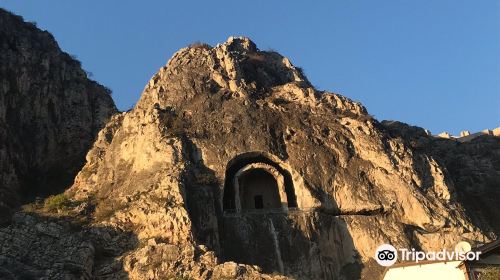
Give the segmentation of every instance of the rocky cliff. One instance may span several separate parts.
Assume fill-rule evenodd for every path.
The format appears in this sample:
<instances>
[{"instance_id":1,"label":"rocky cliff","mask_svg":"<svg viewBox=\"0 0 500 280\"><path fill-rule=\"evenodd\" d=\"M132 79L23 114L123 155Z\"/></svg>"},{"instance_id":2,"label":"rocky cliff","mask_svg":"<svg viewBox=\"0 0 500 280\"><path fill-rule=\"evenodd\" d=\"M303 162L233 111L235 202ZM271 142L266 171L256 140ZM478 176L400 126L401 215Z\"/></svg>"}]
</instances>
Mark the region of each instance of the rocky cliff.
<instances>
[{"instance_id":1,"label":"rocky cliff","mask_svg":"<svg viewBox=\"0 0 500 280\"><path fill-rule=\"evenodd\" d=\"M33 23L26 23L19 17L0 9L0 221L6 220L10 209L35 196L59 192L71 185L76 174L84 163L85 155L95 139L98 132L116 109L107 89L95 82L88 79L79 62L60 50L52 35L45 31L40 31Z\"/></svg>"},{"instance_id":2,"label":"rocky cliff","mask_svg":"<svg viewBox=\"0 0 500 280\"><path fill-rule=\"evenodd\" d=\"M413 150L432 156L442 166L446 167L446 175L456 191L455 199L464 209L471 220L485 231L490 233L492 238L500 233L500 217L497 213L500 194L500 138L498 134L477 133L472 137L467 139L459 138L452 138L448 139L430 136L421 128L394 121L381 122L391 136L400 138Z\"/></svg>"},{"instance_id":3,"label":"rocky cliff","mask_svg":"<svg viewBox=\"0 0 500 280\"><path fill-rule=\"evenodd\" d=\"M11 224L0 229L0 276L13 279L17 276L53 279L378 279L382 270L372 258L379 244L390 243L397 247L416 248L425 250L451 248L459 241L481 242L490 239L499 230L494 226L498 214L471 216L472 209L464 195L471 189L479 190L468 181L468 168L476 170L479 177L474 182L485 192L498 189L498 182L486 186L499 172L497 156L486 157L476 149L478 138L466 144L436 140L414 128L398 123L380 123L369 115L363 106L340 95L315 89L299 69L277 52L259 50L249 38L233 38L215 47L198 44L179 50L149 82L136 106L131 111L114 116L100 132L72 186L60 198L59 202L33 203L14 215ZM445 154L448 146L477 161L470 165L453 168L457 155ZM488 138L485 148L498 149L498 140Z\"/></svg>"}]
</instances>

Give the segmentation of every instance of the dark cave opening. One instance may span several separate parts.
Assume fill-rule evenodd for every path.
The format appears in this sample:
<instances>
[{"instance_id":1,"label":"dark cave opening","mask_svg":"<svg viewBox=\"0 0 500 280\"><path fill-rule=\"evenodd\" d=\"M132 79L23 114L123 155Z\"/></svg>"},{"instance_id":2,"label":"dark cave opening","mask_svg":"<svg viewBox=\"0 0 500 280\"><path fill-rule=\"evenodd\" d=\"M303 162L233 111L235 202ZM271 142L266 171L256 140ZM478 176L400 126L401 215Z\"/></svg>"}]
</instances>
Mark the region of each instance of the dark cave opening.
<instances>
[{"instance_id":1,"label":"dark cave opening","mask_svg":"<svg viewBox=\"0 0 500 280\"><path fill-rule=\"evenodd\" d=\"M277 170L283 177L284 187L289 208L297 207L297 202L292 177L289 171L283 168L277 163L262 153L260 152L249 152L237 156L228 163L225 174L225 179L223 195L223 210L229 212L236 211L235 193L234 178L239 170L248 165L255 163L263 163L271 166ZM268 173L264 170L258 171L253 171L251 170L246 173L255 172L254 175L264 176L261 172ZM254 205L252 208L255 209L255 202L253 196L250 199ZM240 179L244 179L246 175L245 173ZM275 202L269 204L276 206ZM271 198L273 194L269 194ZM265 204L262 208L266 208ZM268 176L273 177L270 174ZM271 184L270 182L265 184ZM275 189L277 193L277 188L275 188ZM241 200L245 202L245 199Z\"/></svg>"},{"instance_id":2,"label":"dark cave opening","mask_svg":"<svg viewBox=\"0 0 500 280\"><path fill-rule=\"evenodd\" d=\"M278 185L274 177L263 169L253 169L246 172L239 178L240 182L240 200L242 209L268 209L272 208L276 209L281 207L281 204L278 189Z\"/></svg>"}]
</instances>

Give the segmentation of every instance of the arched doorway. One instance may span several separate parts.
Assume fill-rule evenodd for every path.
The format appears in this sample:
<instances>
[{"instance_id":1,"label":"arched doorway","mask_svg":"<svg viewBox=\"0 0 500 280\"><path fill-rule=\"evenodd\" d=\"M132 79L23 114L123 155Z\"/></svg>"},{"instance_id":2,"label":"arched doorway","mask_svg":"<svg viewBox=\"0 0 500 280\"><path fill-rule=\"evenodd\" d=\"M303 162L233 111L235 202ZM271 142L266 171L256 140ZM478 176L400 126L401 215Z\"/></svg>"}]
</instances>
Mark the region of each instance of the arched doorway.
<instances>
[{"instance_id":1,"label":"arched doorway","mask_svg":"<svg viewBox=\"0 0 500 280\"><path fill-rule=\"evenodd\" d=\"M284 187L284 180L282 174L272 166L265 163L253 163L245 166L238 171L233 178L234 182L233 183L235 191L235 204L236 212L243 212L251 210L257 210L261 209L266 210L287 210L288 206L286 193Z\"/></svg>"},{"instance_id":2,"label":"arched doorway","mask_svg":"<svg viewBox=\"0 0 500 280\"><path fill-rule=\"evenodd\" d=\"M226 171L226 175L223 196L223 207L224 213L256 212L263 211L283 212L287 211L288 207L297 207L296 199L290 174L287 170L283 169L280 165L266 157L262 154L257 152L252 152L237 156L229 162Z\"/></svg>"}]
</instances>

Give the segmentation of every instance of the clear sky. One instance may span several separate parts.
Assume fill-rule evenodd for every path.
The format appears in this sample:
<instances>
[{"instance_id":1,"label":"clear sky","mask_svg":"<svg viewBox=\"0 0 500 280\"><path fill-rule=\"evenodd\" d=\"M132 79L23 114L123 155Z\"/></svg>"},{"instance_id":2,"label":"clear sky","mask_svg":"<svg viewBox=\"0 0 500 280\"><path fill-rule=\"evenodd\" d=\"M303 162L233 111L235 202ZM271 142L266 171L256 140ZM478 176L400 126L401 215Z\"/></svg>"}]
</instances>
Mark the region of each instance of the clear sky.
<instances>
[{"instance_id":1,"label":"clear sky","mask_svg":"<svg viewBox=\"0 0 500 280\"><path fill-rule=\"evenodd\" d=\"M476 131L500 126L500 1L424 0L375 1L371 0L301 1L256 0L250 1L159 1L95 0L79 1L57 0L0 0L0 6L22 16L28 21L36 21L39 27L52 32L63 50L78 57L86 70L92 72L94 79L113 90L113 98L121 110L126 110L135 104L148 80L178 49L198 40L214 45L224 41L231 35L249 36L262 49L271 48L290 58L294 64L303 68L310 81L318 88L342 94L363 103L378 120L393 119L428 128L435 134L445 130L457 135L462 130Z\"/></svg>"}]
</instances>

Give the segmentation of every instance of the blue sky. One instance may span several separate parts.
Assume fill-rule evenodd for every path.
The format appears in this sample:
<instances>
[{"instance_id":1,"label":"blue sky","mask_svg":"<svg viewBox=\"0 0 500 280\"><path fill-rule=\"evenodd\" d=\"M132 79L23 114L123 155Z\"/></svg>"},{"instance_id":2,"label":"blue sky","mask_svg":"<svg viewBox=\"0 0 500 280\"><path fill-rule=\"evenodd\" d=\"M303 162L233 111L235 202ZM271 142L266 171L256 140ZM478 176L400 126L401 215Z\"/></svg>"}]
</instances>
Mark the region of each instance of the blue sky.
<instances>
[{"instance_id":1,"label":"blue sky","mask_svg":"<svg viewBox=\"0 0 500 280\"><path fill-rule=\"evenodd\" d=\"M290 58L294 64L303 68L310 81L318 88L342 94L363 103L378 120L393 119L428 128L435 134L447 130L457 135L461 129L475 131L500 126L500 1L423 0L415 1L359 1L355 0L331 1L158 1L94 0L80 1L0 0L0 6L22 16L28 21L36 21L39 27L52 32L63 50L78 57L82 61L84 69L93 73L93 79L112 89L114 99L120 109L126 110L135 104L148 80L178 49L198 40L214 45L224 41L231 35L249 36L262 49L271 48Z\"/></svg>"}]
</instances>

